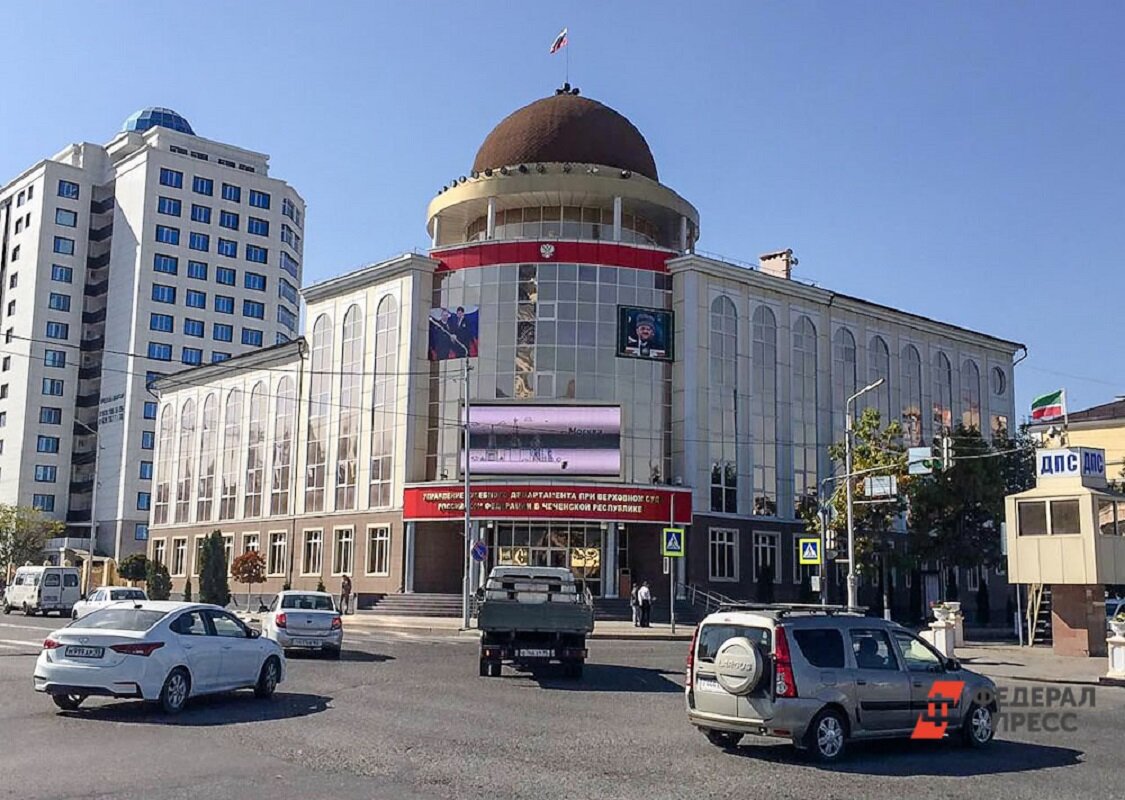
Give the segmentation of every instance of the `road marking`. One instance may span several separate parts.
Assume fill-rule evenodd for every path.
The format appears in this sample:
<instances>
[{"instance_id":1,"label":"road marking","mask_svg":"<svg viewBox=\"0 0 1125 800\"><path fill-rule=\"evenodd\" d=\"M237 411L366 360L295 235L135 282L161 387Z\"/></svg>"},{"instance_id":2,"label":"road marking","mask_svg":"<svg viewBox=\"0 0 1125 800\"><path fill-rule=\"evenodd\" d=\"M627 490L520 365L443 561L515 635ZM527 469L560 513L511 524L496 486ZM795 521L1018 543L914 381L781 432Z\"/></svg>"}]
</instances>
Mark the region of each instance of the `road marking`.
<instances>
[{"instance_id":1,"label":"road marking","mask_svg":"<svg viewBox=\"0 0 1125 800\"><path fill-rule=\"evenodd\" d=\"M49 631L53 629L40 626L30 625L23 625L11 623L0 623L0 627L8 627L22 629L45 631Z\"/></svg>"},{"instance_id":2,"label":"road marking","mask_svg":"<svg viewBox=\"0 0 1125 800\"><path fill-rule=\"evenodd\" d=\"M35 642L22 640L0 639L0 646L6 646L14 649L14 646L21 646L25 648L41 649L42 645L42 642Z\"/></svg>"}]
</instances>

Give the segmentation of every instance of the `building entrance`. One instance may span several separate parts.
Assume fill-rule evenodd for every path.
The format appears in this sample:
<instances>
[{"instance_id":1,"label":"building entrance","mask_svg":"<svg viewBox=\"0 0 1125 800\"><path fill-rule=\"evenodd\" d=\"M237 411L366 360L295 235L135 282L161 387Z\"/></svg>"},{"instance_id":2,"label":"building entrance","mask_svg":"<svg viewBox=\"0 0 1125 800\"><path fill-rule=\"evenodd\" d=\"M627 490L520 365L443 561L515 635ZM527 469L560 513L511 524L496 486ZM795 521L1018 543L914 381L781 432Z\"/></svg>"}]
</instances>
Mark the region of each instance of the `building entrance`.
<instances>
[{"instance_id":1,"label":"building entrance","mask_svg":"<svg viewBox=\"0 0 1125 800\"><path fill-rule=\"evenodd\" d=\"M604 587L602 569L606 529L597 523L539 522L488 522L491 527L489 555L489 568L499 565L568 567L594 596L602 596Z\"/></svg>"}]
</instances>

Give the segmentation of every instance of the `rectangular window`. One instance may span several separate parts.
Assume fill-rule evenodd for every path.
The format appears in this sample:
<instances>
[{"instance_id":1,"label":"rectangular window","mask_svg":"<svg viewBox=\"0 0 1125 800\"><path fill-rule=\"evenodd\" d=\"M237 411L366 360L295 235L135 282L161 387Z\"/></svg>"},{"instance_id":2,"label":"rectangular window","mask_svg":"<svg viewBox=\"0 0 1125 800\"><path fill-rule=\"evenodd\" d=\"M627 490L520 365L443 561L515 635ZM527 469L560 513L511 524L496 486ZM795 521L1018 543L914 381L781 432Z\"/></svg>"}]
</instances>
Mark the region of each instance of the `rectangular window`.
<instances>
[{"instance_id":1,"label":"rectangular window","mask_svg":"<svg viewBox=\"0 0 1125 800\"><path fill-rule=\"evenodd\" d=\"M223 183L222 186L222 199L236 203L240 202L241 196L241 191L240 186Z\"/></svg>"},{"instance_id":2,"label":"rectangular window","mask_svg":"<svg viewBox=\"0 0 1125 800\"><path fill-rule=\"evenodd\" d=\"M170 361L172 357L172 345L155 342L150 342L148 346L148 357L155 360Z\"/></svg>"},{"instance_id":3,"label":"rectangular window","mask_svg":"<svg viewBox=\"0 0 1125 800\"><path fill-rule=\"evenodd\" d=\"M228 267L217 267L215 271L216 278L216 282L222 285L233 286L236 284L236 270Z\"/></svg>"},{"instance_id":4,"label":"rectangular window","mask_svg":"<svg viewBox=\"0 0 1125 800\"><path fill-rule=\"evenodd\" d=\"M164 564L167 568L166 555L166 541L162 539L158 540L155 540L153 544L153 554L152 559L155 563Z\"/></svg>"},{"instance_id":5,"label":"rectangular window","mask_svg":"<svg viewBox=\"0 0 1125 800\"><path fill-rule=\"evenodd\" d=\"M186 305L191 308L206 309L206 293L201 291L188 289L186 293Z\"/></svg>"},{"instance_id":6,"label":"rectangular window","mask_svg":"<svg viewBox=\"0 0 1125 800\"><path fill-rule=\"evenodd\" d=\"M217 251L219 255L232 258L237 258L237 242L233 240L224 239L220 237L218 241Z\"/></svg>"},{"instance_id":7,"label":"rectangular window","mask_svg":"<svg viewBox=\"0 0 1125 800\"><path fill-rule=\"evenodd\" d=\"M151 480L153 473L153 461L141 461L138 474L139 479L144 480Z\"/></svg>"},{"instance_id":8,"label":"rectangular window","mask_svg":"<svg viewBox=\"0 0 1125 800\"><path fill-rule=\"evenodd\" d=\"M34 478L35 482L51 483L55 483L57 478L57 466L51 465L35 465Z\"/></svg>"},{"instance_id":9,"label":"rectangular window","mask_svg":"<svg viewBox=\"0 0 1125 800\"><path fill-rule=\"evenodd\" d=\"M57 236L54 237L53 250L54 253L66 255L74 255L75 243L73 239Z\"/></svg>"},{"instance_id":10,"label":"rectangular window","mask_svg":"<svg viewBox=\"0 0 1125 800\"><path fill-rule=\"evenodd\" d=\"M55 496L47 494L33 494L33 500L32 507L37 510L45 512L53 512L55 507Z\"/></svg>"},{"instance_id":11,"label":"rectangular window","mask_svg":"<svg viewBox=\"0 0 1125 800\"><path fill-rule=\"evenodd\" d=\"M211 218L211 207L193 204L191 207L191 219L192 221L204 224L210 224Z\"/></svg>"},{"instance_id":12,"label":"rectangular window","mask_svg":"<svg viewBox=\"0 0 1125 800\"><path fill-rule=\"evenodd\" d=\"M63 312L69 312L71 307L71 299L69 295L51 292L49 295L49 300L48 305L50 309Z\"/></svg>"},{"instance_id":13,"label":"rectangular window","mask_svg":"<svg viewBox=\"0 0 1125 800\"><path fill-rule=\"evenodd\" d=\"M6 316L10 317L15 315L16 309L16 300L10 300L7 306Z\"/></svg>"},{"instance_id":14,"label":"rectangular window","mask_svg":"<svg viewBox=\"0 0 1125 800\"><path fill-rule=\"evenodd\" d=\"M267 286L267 280L266 276L257 273L247 272L244 275L244 288L257 291L265 291Z\"/></svg>"},{"instance_id":15,"label":"rectangular window","mask_svg":"<svg viewBox=\"0 0 1125 800\"><path fill-rule=\"evenodd\" d=\"M284 279L279 280L279 296L295 305L298 303L296 287Z\"/></svg>"},{"instance_id":16,"label":"rectangular window","mask_svg":"<svg viewBox=\"0 0 1125 800\"><path fill-rule=\"evenodd\" d=\"M168 186L174 188L182 188L183 180L183 173L181 172L161 167L159 181L161 185Z\"/></svg>"},{"instance_id":17,"label":"rectangular window","mask_svg":"<svg viewBox=\"0 0 1125 800\"><path fill-rule=\"evenodd\" d=\"M263 333L261 330L246 328L242 328L242 344L253 346L262 346L263 342Z\"/></svg>"},{"instance_id":18,"label":"rectangular window","mask_svg":"<svg viewBox=\"0 0 1125 800\"><path fill-rule=\"evenodd\" d=\"M68 209L56 208L55 220L56 224L68 227L76 227L77 223L77 213Z\"/></svg>"},{"instance_id":19,"label":"rectangular window","mask_svg":"<svg viewBox=\"0 0 1125 800\"><path fill-rule=\"evenodd\" d=\"M149 511L151 506L151 492L137 492L136 509L142 511Z\"/></svg>"},{"instance_id":20,"label":"rectangular window","mask_svg":"<svg viewBox=\"0 0 1125 800\"><path fill-rule=\"evenodd\" d=\"M174 275L178 274L178 259L173 256L157 253L154 256L153 270L157 272Z\"/></svg>"},{"instance_id":21,"label":"rectangular window","mask_svg":"<svg viewBox=\"0 0 1125 800\"><path fill-rule=\"evenodd\" d=\"M283 250L280 252L280 264L281 268L295 279L298 279L299 263Z\"/></svg>"},{"instance_id":22,"label":"rectangular window","mask_svg":"<svg viewBox=\"0 0 1125 800\"><path fill-rule=\"evenodd\" d=\"M205 332L205 326L204 321L187 318L184 322L183 334L187 336L198 337L203 337Z\"/></svg>"},{"instance_id":23,"label":"rectangular window","mask_svg":"<svg viewBox=\"0 0 1125 800\"><path fill-rule=\"evenodd\" d=\"M174 332L174 317L168 314L150 313L150 330L170 333Z\"/></svg>"},{"instance_id":24,"label":"rectangular window","mask_svg":"<svg viewBox=\"0 0 1125 800\"><path fill-rule=\"evenodd\" d=\"M296 333L297 323L297 316L290 310L284 306L280 305L277 308L277 319L279 323L283 325L292 332Z\"/></svg>"},{"instance_id":25,"label":"rectangular window","mask_svg":"<svg viewBox=\"0 0 1125 800\"><path fill-rule=\"evenodd\" d=\"M52 424L54 425L61 424L62 418L62 412L61 408L55 407L41 407L39 419L40 424Z\"/></svg>"},{"instance_id":26,"label":"rectangular window","mask_svg":"<svg viewBox=\"0 0 1125 800\"><path fill-rule=\"evenodd\" d=\"M154 450L154 431L142 431L141 440L141 448L147 450Z\"/></svg>"},{"instance_id":27,"label":"rectangular window","mask_svg":"<svg viewBox=\"0 0 1125 800\"><path fill-rule=\"evenodd\" d=\"M709 581L738 581L738 531L733 529L711 528L709 532Z\"/></svg>"},{"instance_id":28,"label":"rectangular window","mask_svg":"<svg viewBox=\"0 0 1125 800\"><path fill-rule=\"evenodd\" d=\"M171 575L178 576L184 576L186 567L187 538L174 538L172 541L172 563L170 569Z\"/></svg>"},{"instance_id":29,"label":"rectangular window","mask_svg":"<svg viewBox=\"0 0 1125 800\"><path fill-rule=\"evenodd\" d=\"M174 304L176 301L176 288L169 285L157 284L153 284L152 291L152 300L161 303Z\"/></svg>"},{"instance_id":30,"label":"rectangular window","mask_svg":"<svg viewBox=\"0 0 1125 800\"><path fill-rule=\"evenodd\" d=\"M219 313L232 314L234 313L234 298L229 296L220 295L216 295L215 298L214 310Z\"/></svg>"},{"instance_id":31,"label":"rectangular window","mask_svg":"<svg viewBox=\"0 0 1125 800\"><path fill-rule=\"evenodd\" d=\"M79 184L65 180L59 180L58 185L58 196L69 199L77 199L80 193Z\"/></svg>"},{"instance_id":32,"label":"rectangular window","mask_svg":"<svg viewBox=\"0 0 1125 800\"><path fill-rule=\"evenodd\" d=\"M230 211L220 210L219 222L219 226L228 229L238 231L240 222L238 214Z\"/></svg>"},{"instance_id":33,"label":"rectangular window","mask_svg":"<svg viewBox=\"0 0 1125 800\"><path fill-rule=\"evenodd\" d=\"M149 537L149 527L147 523L136 523L135 528L135 535L134 537L136 541L147 541Z\"/></svg>"},{"instance_id":34,"label":"rectangular window","mask_svg":"<svg viewBox=\"0 0 1125 800\"><path fill-rule=\"evenodd\" d=\"M19 260L20 252L20 247L21 246L17 245L11 249L11 261L15 262Z\"/></svg>"},{"instance_id":35,"label":"rectangular window","mask_svg":"<svg viewBox=\"0 0 1125 800\"><path fill-rule=\"evenodd\" d=\"M196 251L209 252L209 234L192 231L189 236L189 248Z\"/></svg>"},{"instance_id":36,"label":"rectangular window","mask_svg":"<svg viewBox=\"0 0 1125 800\"><path fill-rule=\"evenodd\" d=\"M213 351L212 356L211 363L218 363L222 362L231 358L231 354L227 352Z\"/></svg>"},{"instance_id":37,"label":"rectangular window","mask_svg":"<svg viewBox=\"0 0 1125 800\"><path fill-rule=\"evenodd\" d=\"M178 228L160 225L156 225L156 240L161 243L173 245L179 245L180 231Z\"/></svg>"},{"instance_id":38,"label":"rectangular window","mask_svg":"<svg viewBox=\"0 0 1125 800\"><path fill-rule=\"evenodd\" d=\"M754 580L757 581L764 571L766 577L762 579L774 582L780 582L781 576L780 562L778 558L778 535L769 533L753 533L754 549Z\"/></svg>"},{"instance_id":39,"label":"rectangular window","mask_svg":"<svg viewBox=\"0 0 1125 800\"><path fill-rule=\"evenodd\" d=\"M182 363L190 365L200 365L202 362L202 350L197 348L184 347L182 350Z\"/></svg>"},{"instance_id":40,"label":"rectangular window","mask_svg":"<svg viewBox=\"0 0 1125 800\"><path fill-rule=\"evenodd\" d=\"M1047 535L1047 524L1046 505L1044 501L1026 501L1017 503L1017 514L1018 536Z\"/></svg>"},{"instance_id":41,"label":"rectangular window","mask_svg":"<svg viewBox=\"0 0 1125 800\"><path fill-rule=\"evenodd\" d=\"M267 193L255 190L250 190L249 195L249 204L254 207L265 209L270 209L270 195Z\"/></svg>"},{"instance_id":42,"label":"rectangular window","mask_svg":"<svg viewBox=\"0 0 1125 800\"><path fill-rule=\"evenodd\" d=\"M37 452L46 453L59 453L59 448L60 438L56 437L39 435L37 438Z\"/></svg>"},{"instance_id":43,"label":"rectangular window","mask_svg":"<svg viewBox=\"0 0 1125 800\"><path fill-rule=\"evenodd\" d=\"M1076 535L1081 533L1079 506L1079 499L1069 499L1067 500L1054 500L1050 502L1051 520L1051 526L1050 531L1051 535Z\"/></svg>"},{"instance_id":44,"label":"rectangular window","mask_svg":"<svg viewBox=\"0 0 1125 800\"><path fill-rule=\"evenodd\" d=\"M269 221L252 216L248 218L248 224L247 229L250 234L265 236L269 236Z\"/></svg>"},{"instance_id":45,"label":"rectangular window","mask_svg":"<svg viewBox=\"0 0 1125 800\"><path fill-rule=\"evenodd\" d=\"M46 334L47 338L63 340L68 339L69 333L69 324L60 322L46 322Z\"/></svg>"},{"instance_id":46,"label":"rectangular window","mask_svg":"<svg viewBox=\"0 0 1125 800\"><path fill-rule=\"evenodd\" d=\"M205 262L189 260L187 264L187 274L188 278L199 280L207 280L208 274L208 264Z\"/></svg>"},{"instance_id":47,"label":"rectangular window","mask_svg":"<svg viewBox=\"0 0 1125 800\"><path fill-rule=\"evenodd\" d=\"M213 323L213 337L216 341L229 342L233 341L233 326L229 324Z\"/></svg>"},{"instance_id":48,"label":"rectangular window","mask_svg":"<svg viewBox=\"0 0 1125 800\"><path fill-rule=\"evenodd\" d=\"M198 176L193 176L193 192L204 195L211 196L213 195L213 180L211 179Z\"/></svg>"},{"instance_id":49,"label":"rectangular window","mask_svg":"<svg viewBox=\"0 0 1125 800\"><path fill-rule=\"evenodd\" d=\"M832 628L796 628L793 633L796 641L803 655L810 665L819 669L843 669L845 664L843 638L840 631Z\"/></svg>"},{"instance_id":50,"label":"rectangular window","mask_svg":"<svg viewBox=\"0 0 1125 800\"><path fill-rule=\"evenodd\" d=\"M64 283L72 283L73 277L73 268L56 264L52 265L51 276L51 280Z\"/></svg>"},{"instance_id":51,"label":"rectangular window","mask_svg":"<svg viewBox=\"0 0 1125 800\"><path fill-rule=\"evenodd\" d=\"M306 530L303 535L304 537L303 556L301 569L303 575L320 575L322 567L323 532L319 530Z\"/></svg>"},{"instance_id":52,"label":"rectangular window","mask_svg":"<svg viewBox=\"0 0 1125 800\"><path fill-rule=\"evenodd\" d=\"M269 549L267 559L267 573L270 575L280 575L284 574L286 556L286 534L283 532L273 532L269 534Z\"/></svg>"},{"instance_id":53,"label":"rectangular window","mask_svg":"<svg viewBox=\"0 0 1125 800\"><path fill-rule=\"evenodd\" d=\"M259 319L264 319L265 315L265 304L260 302L244 299L243 304L243 316Z\"/></svg>"},{"instance_id":54,"label":"rectangular window","mask_svg":"<svg viewBox=\"0 0 1125 800\"><path fill-rule=\"evenodd\" d=\"M246 247L245 257L247 261L265 264L268 260L268 249L253 245L247 244Z\"/></svg>"},{"instance_id":55,"label":"rectangular window","mask_svg":"<svg viewBox=\"0 0 1125 800\"><path fill-rule=\"evenodd\" d=\"M336 528L334 532L333 575L351 574L354 570L354 530L350 528Z\"/></svg>"},{"instance_id":56,"label":"rectangular window","mask_svg":"<svg viewBox=\"0 0 1125 800\"><path fill-rule=\"evenodd\" d=\"M367 529L368 540L367 555L367 575L389 576L390 542L390 526L372 526Z\"/></svg>"},{"instance_id":57,"label":"rectangular window","mask_svg":"<svg viewBox=\"0 0 1125 800\"><path fill-rule=\"evenodd\" d=\"M147 420L155 420L157 415L157 403L154 401L145 401L143 407L143 418Z\"/></svg>"},{"instance_id":58,"label":"rectangular window","mask_svg":"<svg viewBox=\"0 0 1125 800\"><path fill-rule=\"evenodd\" d=\"M177 217L181 216L182 203L179 199L160 196L158 199L158 213Z\"/></svg>"},{"instance_id":59,"label":"rectangular window","mask_svg":"<svg viewBox=\"0 0 1125 800\"><path fill-rule=\"evenodd\" d=\"M18 234L23 230L24 224L24 220L22 216L16 220L15 229L15 233Z\"/></svg>"}]
</instances>

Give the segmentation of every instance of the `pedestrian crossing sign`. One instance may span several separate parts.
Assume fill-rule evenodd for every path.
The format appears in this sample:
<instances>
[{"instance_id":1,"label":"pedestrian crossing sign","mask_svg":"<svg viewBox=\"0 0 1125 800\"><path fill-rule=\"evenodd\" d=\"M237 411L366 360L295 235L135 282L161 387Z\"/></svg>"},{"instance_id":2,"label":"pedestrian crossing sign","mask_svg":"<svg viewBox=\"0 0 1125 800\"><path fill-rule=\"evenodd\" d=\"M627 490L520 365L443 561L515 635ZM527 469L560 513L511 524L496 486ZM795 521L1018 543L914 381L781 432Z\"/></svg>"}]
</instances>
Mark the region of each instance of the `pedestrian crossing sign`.
<instances>
[{"instance_id":1,"label":"pedestrian crossing sign","mask_svg":"<svg viewBox=\"0 0 1125 800\"><path fill-rule=\"evenodd\" d=\"M799 538L800 555L799 560L800 565L817 565L821 564L821 542L819 538Z\"/></svg>"},{"instance_id":2,"label":"pedestrian crossing sign","mask_svg":"<svg viewBox=\"0 0 1125 800\"><path fill-rule=\"evenodd\" d=\"M683 528L670 527L663 529L662 546L662 555L665 557L683 557L685 553L686 540L685 537L685 532Z\"/></svg>"}]
</instances>

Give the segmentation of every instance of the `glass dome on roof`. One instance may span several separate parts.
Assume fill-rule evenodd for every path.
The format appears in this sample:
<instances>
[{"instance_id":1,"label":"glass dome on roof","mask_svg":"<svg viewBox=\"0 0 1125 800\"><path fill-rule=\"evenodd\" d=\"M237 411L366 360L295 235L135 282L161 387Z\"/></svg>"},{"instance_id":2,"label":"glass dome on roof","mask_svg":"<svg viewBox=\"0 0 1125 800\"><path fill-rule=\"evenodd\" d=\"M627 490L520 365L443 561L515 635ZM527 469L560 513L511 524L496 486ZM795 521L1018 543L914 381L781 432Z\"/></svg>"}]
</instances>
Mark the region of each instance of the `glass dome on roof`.
<instances>
[{"instance_id":1,"label":"glass dome on roof","mask_svg":"<svg viewBox=\"0 0 1125 800\"><path fill-rule=\"evenodd\" d=\"M147 107L129 116L123 126L122 131L129 131L142 132L156 126L164 127L187 134L194 135L194 131L186 119L173 110L161 107Z\"/></svg>"}]
</instances>

